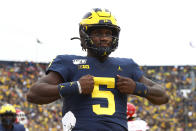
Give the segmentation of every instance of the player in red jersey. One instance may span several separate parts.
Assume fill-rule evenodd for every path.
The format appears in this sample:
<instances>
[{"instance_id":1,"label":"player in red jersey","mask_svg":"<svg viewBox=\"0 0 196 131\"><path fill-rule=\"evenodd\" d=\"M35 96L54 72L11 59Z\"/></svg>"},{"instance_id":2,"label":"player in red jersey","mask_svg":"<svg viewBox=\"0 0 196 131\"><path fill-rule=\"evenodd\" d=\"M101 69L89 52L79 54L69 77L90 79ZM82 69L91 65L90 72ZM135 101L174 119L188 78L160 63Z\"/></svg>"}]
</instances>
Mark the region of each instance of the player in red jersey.
<instances>
[{"instance_id":1,"label":"player in red jersey","mask_svg":"<svg viewBox=\"0 0 196 131\"><path fill-rule=\"evenodd\" d=\"M140 119L136 119L137 114L136 113L136 108L133 104L129 103L127 103L127 116L128 124L127 122L128 126L128 131L145 131L149 130L149 126L148 125L145 121Z\"/></svg>"}]
</instances>

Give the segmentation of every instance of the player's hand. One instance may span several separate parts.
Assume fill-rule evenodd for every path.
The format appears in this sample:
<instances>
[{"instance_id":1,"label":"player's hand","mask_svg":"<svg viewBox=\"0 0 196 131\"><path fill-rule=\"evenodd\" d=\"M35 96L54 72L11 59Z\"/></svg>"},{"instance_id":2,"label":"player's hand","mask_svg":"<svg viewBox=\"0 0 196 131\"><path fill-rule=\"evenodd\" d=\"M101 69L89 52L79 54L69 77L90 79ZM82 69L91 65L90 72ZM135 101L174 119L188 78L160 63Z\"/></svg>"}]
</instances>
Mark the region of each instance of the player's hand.
<instances>
[{"instance_id":1,"label":"player's hand","mask_svg":"<svg viewBox=\"0 0 196 131\"><path fill-rule=\"evenodd\" d=\"M84 75L86 76L82 76L79 80L79 82L81 86L82 94L91 94L94 88L94 81L93 77L95 76L89 75Z\"/></svg>"},{"instance_id":2,"label":"player's hand","mask_svg":"<svg viewBox=\"0 0 196 131\"><path fill-rule=\"evenodd\" d=\"M135 80L134 82L131 78L125 77L118 75L117 76L117 87L120 92L126 94L133 94L134 91L136 87L136 85Z\"/></svg>"}]
</instances>

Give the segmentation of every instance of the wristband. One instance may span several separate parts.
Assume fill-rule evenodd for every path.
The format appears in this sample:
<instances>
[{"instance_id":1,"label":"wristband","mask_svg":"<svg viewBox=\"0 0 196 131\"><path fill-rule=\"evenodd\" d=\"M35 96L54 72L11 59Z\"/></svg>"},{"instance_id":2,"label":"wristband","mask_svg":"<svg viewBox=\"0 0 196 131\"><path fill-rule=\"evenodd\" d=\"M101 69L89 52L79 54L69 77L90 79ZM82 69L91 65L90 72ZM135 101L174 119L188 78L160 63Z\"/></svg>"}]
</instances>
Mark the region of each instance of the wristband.
<instances>
[{"instance_id":1,"label":"wristband","mask_svg":"<svg viewBox=\"0 0 196 131\"><path fill-rule=\"evenodd\" d=\"M79 93L81 94L82 92L81 86L79 82L80 81L77 81Z\"/></svg>"},{"instance_id":2,"label":"wristband","mask_svg":"<svg viewBox=\"0 0 196 131\"><path fill-rule=\"evenodd\" d=\"M148 89L147 86L146 86L142 83L138 82L134 82L136 83L136 87L133 94L136 95L143 97L146 97L148 93Z\"/></svg>"},{"instance_id":3,"label":"wristband","mask_svg":"<svg viewBox=\"0 0 196 131\"><path fill-rule=\"evenodd\" d=\"M81 86L79 90L78 82L76 81L72 82L68 82L59 84L58 87L59 93L61 97L65 97L64 96L73 94L80 93L81 88Z\"/></svg>"}]
</instances>

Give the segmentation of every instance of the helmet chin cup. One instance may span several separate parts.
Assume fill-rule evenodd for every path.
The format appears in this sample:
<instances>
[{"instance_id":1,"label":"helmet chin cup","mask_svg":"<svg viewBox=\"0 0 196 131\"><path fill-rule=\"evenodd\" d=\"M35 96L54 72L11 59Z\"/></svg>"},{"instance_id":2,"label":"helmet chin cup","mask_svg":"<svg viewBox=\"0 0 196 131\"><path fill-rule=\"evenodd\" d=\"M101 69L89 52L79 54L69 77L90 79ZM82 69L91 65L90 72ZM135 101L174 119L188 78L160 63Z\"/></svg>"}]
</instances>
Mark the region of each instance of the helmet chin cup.
<instances>
[{"instance_id":1,"label":"helmet chin cup","mask_svg":"<svg viewBox=\"0 0 196 131\"><path fill-rule=\"evenodd\" d=\"M97 47L95 48L88 48L97 56L101 56L99 57L107 56L111 54L111 48L109 47Z\"/></svg>"}]
</instances>

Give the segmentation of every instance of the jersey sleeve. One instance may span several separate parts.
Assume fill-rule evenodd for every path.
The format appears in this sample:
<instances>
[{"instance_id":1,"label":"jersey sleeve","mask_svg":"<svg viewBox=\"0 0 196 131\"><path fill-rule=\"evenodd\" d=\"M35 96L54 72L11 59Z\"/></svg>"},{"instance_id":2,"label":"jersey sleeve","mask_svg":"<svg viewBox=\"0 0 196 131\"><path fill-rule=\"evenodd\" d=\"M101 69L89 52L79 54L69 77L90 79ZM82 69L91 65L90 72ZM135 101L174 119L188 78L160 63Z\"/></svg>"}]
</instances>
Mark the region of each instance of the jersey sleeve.
<instances>
[{"instance_id":1,"label":"jersey sleeve","mask_svg":"<svg viewBox=\"0 0 196 131\"><path fill-rule=\"evenodd\" d=\"M132 77L134 81L139 81L139 80L144 74L142 70L140 69L139 65L132 60L131 59L132 63Z\"/></svg>"},{"instance_id":2,"label":"jersey sleeve","mask_svg":"<svg viewBox=\"0 0 196 131\"><path fill-rule=\"evenodd\" d=\"M18 124L14 123L13 126L14 129L12 130L17 131L25 131L25 129L24 125L20 124Z\"/></svg>"},{"instance_id":3,"label":"jersey sleeve","mask_svg":"<svg viewBox=\"0 0 196 131\"><path fill-rule=\"evenodd\" d=\"M64 57L60 55L58 56L54 59L53 60L49 65L46 71L46 75L47 74L51 71L53 71L59 73L64 80L66 81L68 76L68 71L69 65L68 67L68 62L64 62L66 61L64 59L66 58L62 58Z\"/></svg>"}]
</instances>

